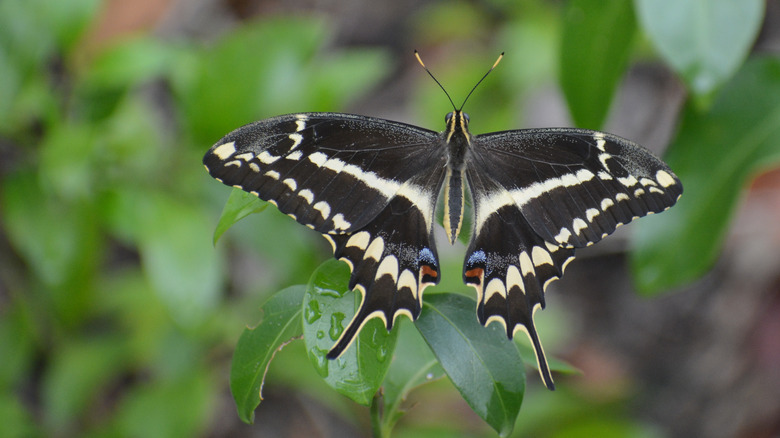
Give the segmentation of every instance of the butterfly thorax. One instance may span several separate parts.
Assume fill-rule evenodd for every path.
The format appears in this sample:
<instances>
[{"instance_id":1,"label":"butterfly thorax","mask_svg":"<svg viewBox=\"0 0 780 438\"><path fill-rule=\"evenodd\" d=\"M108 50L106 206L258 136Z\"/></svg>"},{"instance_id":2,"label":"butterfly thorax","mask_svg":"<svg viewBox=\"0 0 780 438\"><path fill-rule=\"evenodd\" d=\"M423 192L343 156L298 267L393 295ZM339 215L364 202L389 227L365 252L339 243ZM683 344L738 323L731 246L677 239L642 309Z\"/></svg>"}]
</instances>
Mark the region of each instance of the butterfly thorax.
<instances>
[{"instance_id":1,"label":"butterfly thorax","mask_svg":"<svg viewBox=\"0 0 780 438\"><path fill-rule=\"evenodd\" d=\"M469 116L458 109L446 115L446 129L442 134L442 139L447 144L448 157L444 188L444 215L443 224L450 243L454 243L458 236L463 222L464 204L465 164L472 137L468 130Z\"/></svg>"}]
</instances>

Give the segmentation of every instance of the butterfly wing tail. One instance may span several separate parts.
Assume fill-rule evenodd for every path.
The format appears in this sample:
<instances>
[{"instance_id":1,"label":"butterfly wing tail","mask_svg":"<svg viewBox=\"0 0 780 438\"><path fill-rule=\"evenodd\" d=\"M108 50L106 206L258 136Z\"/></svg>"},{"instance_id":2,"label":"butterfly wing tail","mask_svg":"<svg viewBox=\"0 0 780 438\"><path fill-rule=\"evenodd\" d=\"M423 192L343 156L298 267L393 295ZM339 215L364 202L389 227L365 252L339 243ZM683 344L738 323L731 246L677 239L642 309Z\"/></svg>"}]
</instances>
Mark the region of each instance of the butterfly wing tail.
<instances>
[{"instance_id":1,"label":"butterfly wing tail","mask_svg":"<svg viewBox=\"0 0 780 438\"><path fill-rule=\"evenodd\" d=\"M546 243L542 238L533 232L515 206L507 205L488 216L472 240L464 265L464 282L477 290L477 318L485 326L496 320L504 326L507 336L511 339L518 330L524 331L528 336L534 349L541 378L545 385L552 390L554 385L550 370L534 324L534 312L545 305L544 292L548 284L562 275L566 265L574 256L574 250Z\"/></svg>"},{"instance_id":2,"label":"butterfly wing tail","mask_svg":"<svg viewBox=\"0 0 780 438\"><path fill-rule=\"evenodd\" d=\"M365 324L372 318L381 318L387 329L391 330L397 317L404 314L414 321L419 315L422 305L422 294L425 287L439 282L439 267L429 223L421 212L405 197L395 197L371 224L352 234L326 235L333 245L335 257L346 262L352 270L349 287L361 292L362 301L355 315L326 357L336 359L347 350Z\"/></svg>"}]
</instances>

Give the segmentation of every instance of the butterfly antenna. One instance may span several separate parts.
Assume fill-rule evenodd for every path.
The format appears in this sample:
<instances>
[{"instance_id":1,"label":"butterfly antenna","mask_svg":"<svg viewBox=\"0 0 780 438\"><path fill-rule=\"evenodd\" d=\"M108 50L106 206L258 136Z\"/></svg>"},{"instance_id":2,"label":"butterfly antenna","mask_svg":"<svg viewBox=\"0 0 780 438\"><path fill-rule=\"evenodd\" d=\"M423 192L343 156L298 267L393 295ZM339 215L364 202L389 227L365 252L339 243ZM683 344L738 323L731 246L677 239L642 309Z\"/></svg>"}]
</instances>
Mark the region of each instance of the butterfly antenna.
<instances>
[{"instance_id":1,"label":"butterfly antenna","mask_svg":"<svg viewBox=\"0 0 780 438\"><path fill-rule=\"evenodd\" d=\"M420 64L424 69L439 86L443 90L445 94L448 98L454 110L457 109L452 99L443 86L435 77L425 65L422 60L417 50L413 50L416 58Z\"/></svg>"},{"instance_id":2,"label":"butterfly antenna","mask_svg":"<svg viewBox=\"0 0 780 438\"><path fill-rule=\"evenodd\" d=\"M493 65L476 84L472 89L464 100L459 110L460 110L464 107L466 102L474 91L481 83L496 67L502 59L504 55L503 51L499 56L498 58Z\"/></svg>"}]
</instances>

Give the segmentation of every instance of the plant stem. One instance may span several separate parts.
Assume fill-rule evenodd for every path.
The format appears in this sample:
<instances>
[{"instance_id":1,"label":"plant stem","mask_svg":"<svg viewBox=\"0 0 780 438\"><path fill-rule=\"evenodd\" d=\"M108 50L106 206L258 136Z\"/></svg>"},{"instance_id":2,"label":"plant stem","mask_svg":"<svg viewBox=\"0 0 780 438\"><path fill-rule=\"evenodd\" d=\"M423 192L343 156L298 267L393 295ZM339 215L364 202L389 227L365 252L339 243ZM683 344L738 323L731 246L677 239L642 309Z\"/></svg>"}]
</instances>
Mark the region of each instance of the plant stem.
<instances>
[{"instance_id":1,"label":"plant stem","mask_svg":"<svg viewBox=\"0 0 780 438\"><path fill-rule=\"evenodd\" d=\"M374 396L370 408L370 412L372 432L372 436L375 438L390 438L389 429L387 432L382 424L383 410L383 398L381 394L381 389Z\"/></svg>"}]
</instances>

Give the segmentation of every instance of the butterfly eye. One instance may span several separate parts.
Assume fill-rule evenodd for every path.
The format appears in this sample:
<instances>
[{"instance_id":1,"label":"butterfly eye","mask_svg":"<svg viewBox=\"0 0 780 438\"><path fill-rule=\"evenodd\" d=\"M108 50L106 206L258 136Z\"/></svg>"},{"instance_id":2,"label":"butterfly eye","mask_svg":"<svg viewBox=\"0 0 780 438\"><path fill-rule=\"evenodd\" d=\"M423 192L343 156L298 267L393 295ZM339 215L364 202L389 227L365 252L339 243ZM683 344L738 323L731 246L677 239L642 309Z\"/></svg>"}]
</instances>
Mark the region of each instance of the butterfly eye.
<instances>
[{"instance_id":1,"label":"butterfly eye","mask_svg":"<svg viewBox=\"0 0 780 438\"><path fill-rule=\"evenodd\" d=\"M452 118L454 113L452 112L450 112L446 114L445 119L445 123L448 124Z\"/></svg>"},{"instance_id":2,"label":"butterfly eye","mask_svg":"<svg viewBox=\"0 0 780 438\"><path fill-rule=\"evenodd\" d=\"M469 124L470 120L469 115L466 113L462 113L464 118L467 124L468 122Z\"/></svg>"}]
</instances>

